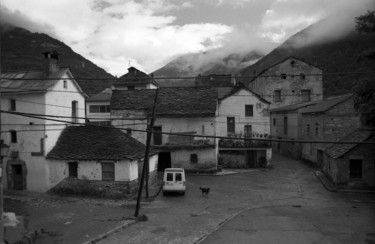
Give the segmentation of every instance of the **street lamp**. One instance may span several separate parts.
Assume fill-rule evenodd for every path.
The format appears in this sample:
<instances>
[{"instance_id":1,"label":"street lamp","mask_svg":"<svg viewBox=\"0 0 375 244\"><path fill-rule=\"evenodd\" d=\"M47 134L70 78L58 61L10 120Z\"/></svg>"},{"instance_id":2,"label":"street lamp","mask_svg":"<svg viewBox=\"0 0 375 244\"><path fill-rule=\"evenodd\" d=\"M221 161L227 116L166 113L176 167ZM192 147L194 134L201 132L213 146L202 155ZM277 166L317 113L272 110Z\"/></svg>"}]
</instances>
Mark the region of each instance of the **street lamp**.
<instances>
[{"instance_id":1,"label":"street lamp","mask_svg":"<svg viewBox=\"0 0 375 244\"><path fill-rule=\"evenodd\" d=\"M3 162L3 158L7 156L9 150L9 146L4 143L2 139L0 142L1 144L1 148L0 167L0 243L4 243L4 227L3 208Z\"/></svg>"}]
</instances>

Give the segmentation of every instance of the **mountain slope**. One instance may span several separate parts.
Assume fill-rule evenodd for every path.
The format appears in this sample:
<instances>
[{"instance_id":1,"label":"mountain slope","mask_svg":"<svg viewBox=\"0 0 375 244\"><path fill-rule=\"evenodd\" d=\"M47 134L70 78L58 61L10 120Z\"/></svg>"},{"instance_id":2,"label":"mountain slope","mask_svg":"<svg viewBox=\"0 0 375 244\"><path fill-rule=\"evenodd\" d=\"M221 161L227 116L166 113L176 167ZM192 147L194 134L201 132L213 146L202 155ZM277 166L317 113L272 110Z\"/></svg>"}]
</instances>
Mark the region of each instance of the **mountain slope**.
<instances>
[{"instance_id":1,"label":"mountain slope","mask_svg":"<svg viewBox=\"0 0 375 244\"><path fill-rule=\"evenodd\" d=\"M85 93L86 93L90 96L101 91L110 86L111 82L114 77L103 69L76 53L67 45L45 34L39 33L34 33L22 28L6 25L1 25L1 34L2 38L1 43L1 71L10 71L32 69L39 69L42 67L43 53L47 50L55 50L60 53L59 61L61 67L68 67ZM98 78L103 78L100 80L95 80ZM82 80L84 79L91 79L89 80Z\"/></svg>"},{"instance_id":2,"label":"mountain slope","mask_svg":"<svg viewBox=\"0 0 375 244\"><path fill-rule=\"evenodd\" d=\"M227 74L234 74L242 68L246 67L260 59L263 55L259 52L251 51L243 53L231 53L225 52L221 49L216 49L203 53L196 53L183 55L173 60L161 68L152 73L157 77L194 77L200 74L205 75L214 74L218 75ZM158 80L158 83L162 86L190 86L194 85L194 79L169 79L167 80Z\"/></svg>"},{"instance_id":3,"label":"mountain slope","mask_svg":"<svg viewBox=\"0 0 375 244\"><path fill-rule=\"evenodd\" d=\"M258 74L268 67L289 56L294 56L319 67L323 70L323 86L325 95L341 94L351 92L353 87L358 81L369 78L372 74L356 74L334 75L331 73L354 72L370 72L375 70L375 59L368 58L375 55L375 34L359 34L354 30L350 31L342 37L328 40L323 37L318 41L311 41L311 34L315 29L319 29L325 22L321 21L297 33L256 63L240 71L240 76L252 76Z\"/></svg>"}]
</instances>

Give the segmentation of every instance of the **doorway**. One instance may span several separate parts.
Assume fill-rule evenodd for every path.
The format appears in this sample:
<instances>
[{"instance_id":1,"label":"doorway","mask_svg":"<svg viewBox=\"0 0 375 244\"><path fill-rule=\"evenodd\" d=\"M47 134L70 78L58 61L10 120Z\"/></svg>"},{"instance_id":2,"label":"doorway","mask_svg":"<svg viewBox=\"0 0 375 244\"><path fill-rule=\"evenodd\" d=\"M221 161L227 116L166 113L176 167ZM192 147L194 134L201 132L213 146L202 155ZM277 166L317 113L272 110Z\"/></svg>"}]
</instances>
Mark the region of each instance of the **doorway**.
<instances>
[{"instance_id":1,"label":"doorway","mask_svg":"<svg viewBox=\"0 0 375 244\"><path fill-rule=\"evenodd\" d=\"M251 150L249 150L245 152L245 158L246 162L245 166L246 165L250 168L256 168L258 167L257 158L257 151Z\"/></svg>"},{"instance_id":2,"label":"doorway","mask_svg":"<svg viewBox=\"0 0 375 244\"><path fill-rule=\"evenodd\" d=\"M171 153L169 152L159 152L158 155L158 171L163 171L167 168L171 168Z\"/></svg>"},{"instance_id":3,"label":"doorway","mask_svg":"<svg viewBox=\"0 0 375 244\"><path fill-rule=\"evenodd\" d=\"M13 184L13 189L16 190L23 190L23 184L24 186L23 178L23 174L22 165L12 165Z\"/></svg>"}]
</instances>

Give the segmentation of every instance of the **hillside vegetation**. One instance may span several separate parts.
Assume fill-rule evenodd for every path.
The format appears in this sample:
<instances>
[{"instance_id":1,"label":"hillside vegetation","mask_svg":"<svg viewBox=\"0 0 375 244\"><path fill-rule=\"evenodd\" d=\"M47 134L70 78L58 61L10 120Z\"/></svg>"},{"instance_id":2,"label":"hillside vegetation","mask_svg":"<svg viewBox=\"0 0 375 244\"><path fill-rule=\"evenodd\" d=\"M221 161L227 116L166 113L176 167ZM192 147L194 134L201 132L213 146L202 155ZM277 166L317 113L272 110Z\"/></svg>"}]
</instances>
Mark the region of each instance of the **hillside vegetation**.
<instances>
[{"instance_id":1,"label":"hillside vegetation","mask_svg":"<svg viewBox=\"0 0 375 244\"><path fill-rule=\"evenodd\" d=\"M101 91L110 86L113 76L87 59L76 53L68 46L62 42L42 33L32 33L25 29L2 24L1 29L1 71L8 71L26 70L35 69L40 69L42 66L43 57L42 53L48 50L55 50L60 53L59 62L61 67L68 67L85 93L86 93L90 96Z\"/></svg>"}]
</instances>

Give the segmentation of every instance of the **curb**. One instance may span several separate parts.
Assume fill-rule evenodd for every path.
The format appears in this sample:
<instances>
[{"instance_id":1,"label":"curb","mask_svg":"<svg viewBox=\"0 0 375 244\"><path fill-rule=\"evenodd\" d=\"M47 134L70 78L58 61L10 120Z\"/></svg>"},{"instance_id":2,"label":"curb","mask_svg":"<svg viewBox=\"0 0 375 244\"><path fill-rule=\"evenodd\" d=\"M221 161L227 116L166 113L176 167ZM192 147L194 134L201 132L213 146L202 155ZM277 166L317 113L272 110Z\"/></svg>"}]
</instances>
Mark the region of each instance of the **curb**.
<instances>
[{"instance_id":1,"label":"curb","mask_svg":"<svg viewBox=\"0 0 375 244\"><path fill-rule=\"evenodd\" d=\"M358 193L375 193L375 190L367 190L355 189L351 189L339 188L331 183L324 175L321 171L315 171L314 173L318 178L326 189L327 190L333 192L339 192Z\"/></svg>"},{"instance_id":2,"label":"curb","mask_svg":"<svg viewBox=\"0 0 375 244\"><path fill-rule=\"evenodd\" d=\"M125 220L127 221L123 224L95 238L89 241L87 241L81 244L94 244L106 238L110 235L117 232L118 231L126 228L127 227L132 225L138 222L135 218L133 219Z\"/></svg>"}]
</instances>

